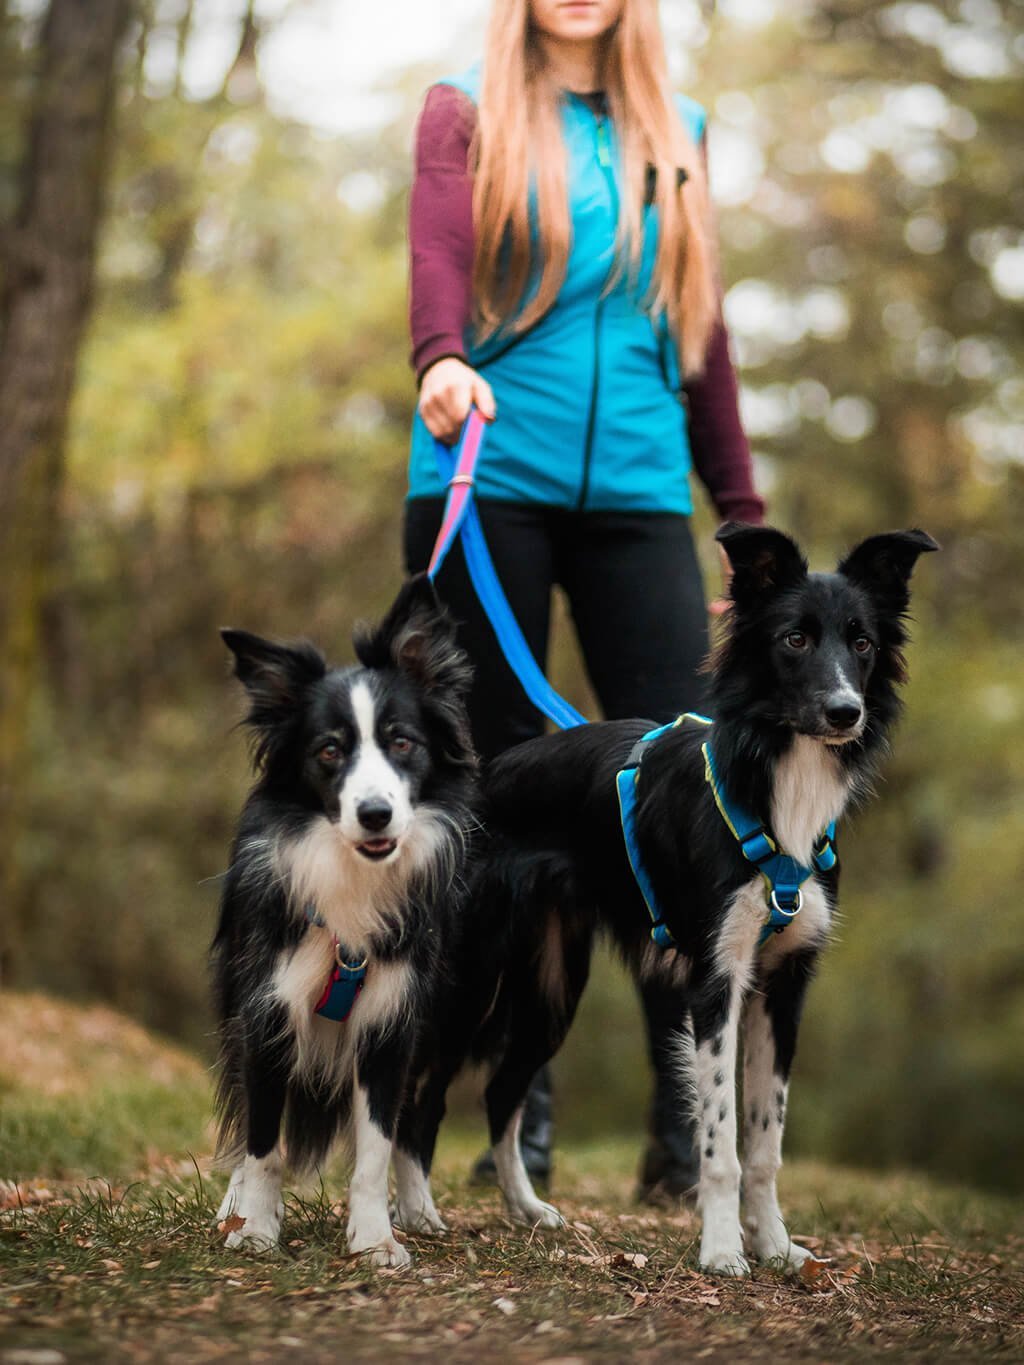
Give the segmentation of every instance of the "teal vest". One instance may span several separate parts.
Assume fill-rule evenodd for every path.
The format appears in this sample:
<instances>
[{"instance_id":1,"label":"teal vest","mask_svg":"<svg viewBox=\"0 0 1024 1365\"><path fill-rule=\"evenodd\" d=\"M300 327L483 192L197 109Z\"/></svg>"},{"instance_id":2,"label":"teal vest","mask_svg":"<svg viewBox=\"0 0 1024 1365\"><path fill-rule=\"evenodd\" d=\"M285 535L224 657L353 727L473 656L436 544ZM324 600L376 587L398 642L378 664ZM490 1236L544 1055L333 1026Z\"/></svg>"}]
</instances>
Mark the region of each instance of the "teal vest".
<instances>
[{"instance_id":1,"label":"teal vest","mask_svg":"<svg viewBox=\"0 0 1024 1365\"><path fill-rule=\"evenodd\" d=\"M477 493L481 498L541 504L567 509L688 513L693 509L689 486L690 453L675 345L663 319L653 319L643 307L657 250L657 210L646 207L642 259L635 280L624 270L609 291L606 286L615 266L615 239L618 220L620 158L614 125L581 98L567 93L563 105L563 129L568 155L568 188L573 237L565 280L553 306L526 334L502 334L481 345L469 332L465 338L467 358L494 390L499 415L489 431L477 473ZM412 430L409 497L441 496L431 437L417 412ZM695 143L703 136L705 116L701 107L685 97L676 97L680 114ZM443 81L478 99L480 68Z\"/></svg>"}]
</instances>

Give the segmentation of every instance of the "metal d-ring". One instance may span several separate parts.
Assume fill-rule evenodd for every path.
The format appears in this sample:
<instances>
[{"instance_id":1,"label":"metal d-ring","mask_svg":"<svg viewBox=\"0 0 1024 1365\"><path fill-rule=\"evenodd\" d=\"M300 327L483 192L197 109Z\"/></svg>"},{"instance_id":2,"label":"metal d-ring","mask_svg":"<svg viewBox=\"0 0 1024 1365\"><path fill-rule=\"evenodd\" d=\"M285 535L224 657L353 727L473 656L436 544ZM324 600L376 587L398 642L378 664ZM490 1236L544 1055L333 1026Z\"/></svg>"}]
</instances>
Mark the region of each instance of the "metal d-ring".
<instances>
[{"instance_id":1,"label":"metal d-ring","mask_svg":"<svg viewBox=\"0 0 1024 1365\"><path fill-rule=\"evenodd\" d=\"M334 953L337 966L353 972L362 970L368 965L368 955L363 958L358 964L351 964L344 960L341 951L341 943L335 938Z\"/></svg>"},{"instance_id":2,"label":"metal d-ring","mask_svg":"<svg viewBox=\"0 0 1024 1365\"><path fill-rule=\"evenodd\" d=\"M770 894L770 904L773 910L790 918L795 917L800 911L802 907L802 892L799 888L796 892L796 900L794 908L791 910L781 906L777 899L776 892L773 888Z\"/></svg>"}]
</instances>

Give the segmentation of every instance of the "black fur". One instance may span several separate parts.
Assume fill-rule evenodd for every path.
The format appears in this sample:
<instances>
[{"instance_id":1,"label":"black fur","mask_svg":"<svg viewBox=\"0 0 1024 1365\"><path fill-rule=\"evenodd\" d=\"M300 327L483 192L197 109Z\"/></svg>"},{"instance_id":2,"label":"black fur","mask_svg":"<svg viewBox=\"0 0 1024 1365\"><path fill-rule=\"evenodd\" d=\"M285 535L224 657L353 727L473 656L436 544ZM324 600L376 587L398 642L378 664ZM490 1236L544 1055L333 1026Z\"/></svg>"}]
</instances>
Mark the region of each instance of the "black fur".
<instances>
[{"instance_id":1,"label":"black fur","mask_svg":"<svg viewBox=\"0 0 1024 1365\"><path fill-rule=\"evenodd\" d=\"M264 1157L275 1148L282 1130L288 1164L299 1169L319 1163L350 1118L354 1061L373 1122L390 1140L395 1130L417 1051L424 1046L449 964L463 886L462 867L474 819L476 766L464 703L471 672L430 584L422 575L407 582L384 621L356 633L357 666L330 669L312 644L276 644L238 630L222 632L248 696L257 780L244 806L227 873L211 959L221 1040L219 1151L225 1161ZM311 905L345 945L368 958L366 985L347 1022L315 1019L314 1027L329 1046L302 1053L294 1016L312 1019L317 996L327 977L326 965L308 1001L283 1001L274 977L303 946L330 954L330 930L307 921L307 900L289 873L304 838L326 838L334 876L328 902ZM410 821L396 841L388 833L398 816L399 797L357 801L350 786L364 759L400 794ZM375 975L398 964L406 968L401 1006L376 1024L369 1007ZM373 737L362 736L353 697L372 698ZM363 897L382 897L367 930L365 909L345 903L355 885ZM354 1053L330 1049L345 1030L353 1031ZM426 839L427 820L445 836ZM356 833L344 838L343 814Z\"/></svg>"},{"instance_id":2,"label":"black fur","mask_svg":"<svg viewBox=\"0 0 1024 1365\"><path fill-rule=\"evenodd\" d=\"M650 920L625 855L614 777L651 721L634 720L589 725L525 743L494 761L483 777L487 839L472 882L471 936L464 940L459 971L461 994L450 1003L441 1051L417 1117L416 1142L428 1168L448 1082L469 1055L489 1061L493 1073L486 1097L492 1140L498 1142L523 1099L530 1077L561 1045L585 986L594 934L607 932L632 972L686 972L692 1038L719 1056L732 987L716 960L726 907L755 876L713 802L700 750L707 730L690 723L670 732L645 751L638 787L637 832L641 855L680 953L659 954L649 942ZM898 684L903 681L909 577L917 556L936 544L920 530L875 536L854 549L833 573L810 573L797 545L777 530L730 525L718 533L735 569L726 633L710 667L715 764L728 792L767 822L778 765L800 734L828 744L854 796L866 791L899 709ZM786 953L784 933L770 974L753 962L753 980L764 995L774 1038L775 1068L784 1079L791 1067L803 997L822 943L818 941ZM834 906L839 869L818 878ZM726 1118L723 1088L703 1102ZM713 1072L714 1088L733 1083L724 1067Z\"/></svg>"}]
</instances>

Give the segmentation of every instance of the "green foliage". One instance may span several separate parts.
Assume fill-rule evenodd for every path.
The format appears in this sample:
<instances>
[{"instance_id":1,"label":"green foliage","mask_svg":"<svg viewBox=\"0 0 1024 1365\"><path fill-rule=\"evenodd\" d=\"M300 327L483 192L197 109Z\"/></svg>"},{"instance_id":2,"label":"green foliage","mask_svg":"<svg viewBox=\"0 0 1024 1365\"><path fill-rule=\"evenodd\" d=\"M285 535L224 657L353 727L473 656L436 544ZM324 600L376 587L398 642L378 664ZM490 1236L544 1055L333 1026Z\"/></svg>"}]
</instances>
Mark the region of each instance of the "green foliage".
<instances>
[{"instance_id":1,"label":"green foliage","mask_svg":"<svg viewBox=\"0 0 1024 1365\"><path fill-rule=\"evenodd\" d=\"M921 523L945 546L919 569L907 718L878 801L843 831L844 925L809 1007L791 1108L793 1149L869 1164L914 1164L981 1183L1021 1188L1015 1125L1023 1096L1013 1044L1024 1021L1021 870L1024 688L1018 669L1024 623L1024 399L1019 291L1005 272L1024 239L1024 151L1019 114L1021 7L854 3L781 8L766 29L718 19L694 90L712 109L712 168L730 172L753 148L765 171L729 193L720 213L727 305L744 379L746 416L775 521L795 531L819 566L874 529ZM33 761L22 790L32 833L19 853L27 887L25 981L112 1001L165 1031L209 1049L204 950L246 766L217 626L230 624L286 636L309 634L342 659L353 619L383 608L400 577L399 522L413 384L406 363L404 224L410 114L370 137L326 139L227 88L204 102L126 82L116 178L102 254L102 280L72 416L63 581L47 619L47 660L32 719ZM612 962L602 962L559 1068L562 1132L641 1131L649 1085L635 993ZM0 105L0 213L13 177L19 106L6 83ZM588 698L576 657L559 629L555 679L578 703ZM967 38L1004 52L1004 74L964 74ZM9 19L0 29L0 62L28 78L25 50Z\"/></svg>"}]
</instances>

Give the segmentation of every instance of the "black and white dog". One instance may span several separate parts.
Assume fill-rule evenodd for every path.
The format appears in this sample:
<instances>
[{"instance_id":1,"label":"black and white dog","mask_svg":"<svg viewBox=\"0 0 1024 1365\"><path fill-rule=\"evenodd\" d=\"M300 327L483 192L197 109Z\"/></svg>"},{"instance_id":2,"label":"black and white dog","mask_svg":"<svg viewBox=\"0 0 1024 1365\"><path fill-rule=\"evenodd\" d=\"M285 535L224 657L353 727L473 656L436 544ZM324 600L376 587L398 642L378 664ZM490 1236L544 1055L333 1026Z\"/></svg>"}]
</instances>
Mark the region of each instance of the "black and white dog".
<instances>
[{"instance_id":1,"label":"black and white dog","mask_svg":"<svg viewBox=\"0 0 1024 1365\"><path fill-rule=\"evenodd\" d=\"M377 1264L399 1266L410 1258L393 1233L388 1210L388 1169L394 1148L399 1218L408 1228L440 1228L422 1172L398 1126L410 1075L434 1014L460 901L464 856L472 826L476 770L464 700L471 672L424 576L407 582L383 623L356 636L357 666L332 670L312 645L282 646L240 631L222 632L249 700L257 779L241 814L212 951L221 1042L219 1157L234 1168L217 1220L230 1219L227 1245L269 1249L279 1240L283 1163L300 1170L322 1161L335 1137L349 1129L354 1139L354 1170L350 1188L348 1246ZM333 1017L315 1011L332 998L344 1001ZM340 997L331 996L337 963Z\"/></svg>"},{"instance_id":2,"label":"black and white dog","mask_svg":"<svg viewBox=\"0 0 1024 1365\"><path fill-rule=\"evenodd\" d=\"M700 1142L701 1266L735 1276L749 1273L745 1253L795 1269L810 1253L791 1241L776 1195L788 1082L804 995L835 914L839 864L815 871L802 887L802 904L782 932L768 934L765 879L745 856L717 802L704 745L711 742L718 793L756 816L780 848L809 869L822 832L868 789L899 708L910 577L918 555L938 546L921 530L877 535L857 546L832 573L810 573L795 543L777 530L731 525L718 532L734 568L726 636L713 661L710 686L711 728L694 720L676 725L646 746L635 780L635 848L676 949L663 950L651 942L651 919L627 857L615 779L651 722L627 721L589 725L522 744L493 763L484 778L484 819L489 835L472 882L471 932L462 944L459 999L451 1001L440 1060L428 1082L419 1087L415 1137L423 1166L428 1168L448 1082L469 1054L492 1065L486 1100L496 1167L509 1210L517 1221L551 1227L561 1222L556 1210L536 1199L516 1141L529 1078L561 1045L586 983L594 935L606 930L635 974L665 973L688 991L689 1018L680 1023ZM742 1169L737 1156L738 1111L735 1074L741 1034L744 1065ZM741 1176L747 1241L740 1229Z\"/></svg>"}]
</instances>

